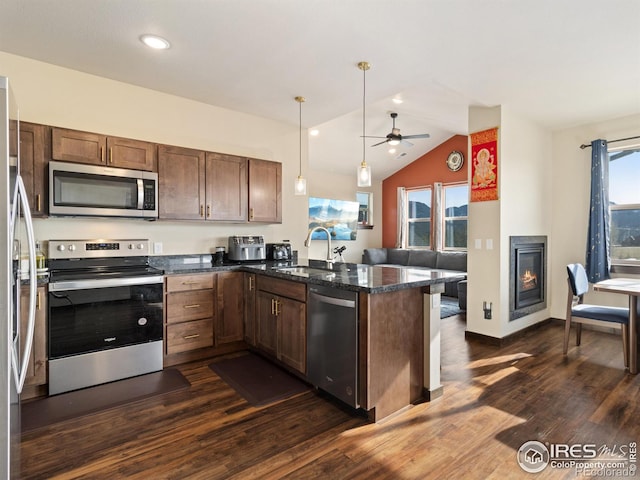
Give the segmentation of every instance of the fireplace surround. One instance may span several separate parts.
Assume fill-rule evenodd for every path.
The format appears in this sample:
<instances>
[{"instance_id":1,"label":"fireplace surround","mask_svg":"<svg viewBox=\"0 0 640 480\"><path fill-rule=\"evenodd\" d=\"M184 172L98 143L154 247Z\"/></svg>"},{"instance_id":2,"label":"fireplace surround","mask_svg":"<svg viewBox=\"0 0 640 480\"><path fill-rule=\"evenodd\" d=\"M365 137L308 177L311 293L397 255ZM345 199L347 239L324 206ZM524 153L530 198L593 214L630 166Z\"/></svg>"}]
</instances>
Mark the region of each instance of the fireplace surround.
<instances>
[{"instance_id":1,"label":"fireplace surround","mask_svg":"<svg viewBox=\"0 0 640 480\"><path fill-rule=\"evenodd\" d=\"M509 280L510 284L509 291L510 304L509 313L509 321L514 320L546 308L546 254L547 236L510 236L510 275Z\"/></svg>"}]
</instances>

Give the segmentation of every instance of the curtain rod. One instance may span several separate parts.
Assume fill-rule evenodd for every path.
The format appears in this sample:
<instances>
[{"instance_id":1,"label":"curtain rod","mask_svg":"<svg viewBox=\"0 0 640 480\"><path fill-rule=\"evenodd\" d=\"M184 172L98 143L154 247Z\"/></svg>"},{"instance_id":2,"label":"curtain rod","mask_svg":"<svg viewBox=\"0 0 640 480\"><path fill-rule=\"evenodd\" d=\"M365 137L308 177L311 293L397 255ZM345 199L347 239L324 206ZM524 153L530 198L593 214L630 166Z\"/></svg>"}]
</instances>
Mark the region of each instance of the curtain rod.
<instances>
[{"instance_id":1,"label":"curtain rod","mask_svg":"<svg viewBox=\"0 0 640 480\"><path fill-rule=\"evenodd\" d=\"M633 136L635 137L631 137L613 140L611 141L607 141L607 143L613 143L628 140L636 139L640 138L640 136ZM591 145L589 144L582 144L581 146L580 144L580 149L591 147Z\"/></svg>"}]
</instances>

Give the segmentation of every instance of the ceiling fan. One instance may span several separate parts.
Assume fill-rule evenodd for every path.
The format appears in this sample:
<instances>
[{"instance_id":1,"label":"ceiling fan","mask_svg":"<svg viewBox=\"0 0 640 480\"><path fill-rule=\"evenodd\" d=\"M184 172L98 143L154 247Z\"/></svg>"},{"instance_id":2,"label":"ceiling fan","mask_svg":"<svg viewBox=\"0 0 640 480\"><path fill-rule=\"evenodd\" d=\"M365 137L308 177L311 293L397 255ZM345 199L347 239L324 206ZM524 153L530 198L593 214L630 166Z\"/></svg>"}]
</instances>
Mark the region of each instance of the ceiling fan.
<instances>
[{"instance_id":1,"label":"ceiling fan","mask_svg":"<svg viewBox=\"0 0 640 480\"><path fill-rule=\"evenodd\" d=\"M395 124L395 120L399 114L395 113L390 113L393 122L392 127L392 131L384 137L376 136L366 136L366 138L384 138L385 140L370 146L374 147L386 143L393 146L400 144L402 144L409 147L414 145L406 139L427 138L431 136L428 134L408 135L404 136L400 134L400 129L396 128Z\"/></svg>"}]
</instances>

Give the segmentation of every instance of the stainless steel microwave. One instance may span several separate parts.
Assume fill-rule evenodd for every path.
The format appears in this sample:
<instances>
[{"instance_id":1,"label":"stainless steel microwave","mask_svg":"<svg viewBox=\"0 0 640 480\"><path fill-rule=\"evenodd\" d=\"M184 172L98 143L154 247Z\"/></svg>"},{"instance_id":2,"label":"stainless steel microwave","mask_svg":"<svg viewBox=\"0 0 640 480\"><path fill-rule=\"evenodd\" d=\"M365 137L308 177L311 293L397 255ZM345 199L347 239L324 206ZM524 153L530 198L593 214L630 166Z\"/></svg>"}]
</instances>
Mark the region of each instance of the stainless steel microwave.
<instances>
[{"instance_id":1,"label":"stainless steel microwave","mask_svg":"<svg viewBox=\"0 0 640 480\"><path fill-rule=\"evenodd\" d=\"M49 216L101 216L141 218L151 220L158 218L158 173L151 172L55 161L49 161Z\"/></svg>"}]
</instances>

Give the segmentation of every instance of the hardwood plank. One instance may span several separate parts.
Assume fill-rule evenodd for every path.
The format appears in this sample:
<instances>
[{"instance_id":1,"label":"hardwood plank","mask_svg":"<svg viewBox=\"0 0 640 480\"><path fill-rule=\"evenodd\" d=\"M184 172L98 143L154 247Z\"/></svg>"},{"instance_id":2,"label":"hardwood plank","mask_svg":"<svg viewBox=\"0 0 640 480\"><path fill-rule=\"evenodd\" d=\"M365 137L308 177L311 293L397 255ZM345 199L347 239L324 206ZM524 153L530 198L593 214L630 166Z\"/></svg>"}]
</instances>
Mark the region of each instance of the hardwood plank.
<instances>
[{"instance_id":1,"label":"hardwood plank","mask_svg":"<svg viewBox=\"0 0 640 480\"><path fill-rule=\"evenodd\" d=\"M624 372L618 336L600 332L585 332L581 347L572 346L566 358L562 356L562 326L553 322L502 347L464 340L465 317L457 316L442 320L442 368L443 396L433 402L419 404L376 425L321 392L311 392L269 406L253 408L208 368L208 359L178 366L193 386L189 389L66 422L22 435L22 479L120 478L259 479L283 478L380 479L414 478L427 479L453 478L478 479L531 478L516 465L516 450L526 441L619 445L640 439L640 378ZM575 478L575 471L548 468L534 477L541 480Z\"/></svg>"}]
</instances>

